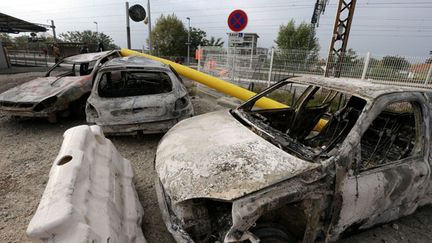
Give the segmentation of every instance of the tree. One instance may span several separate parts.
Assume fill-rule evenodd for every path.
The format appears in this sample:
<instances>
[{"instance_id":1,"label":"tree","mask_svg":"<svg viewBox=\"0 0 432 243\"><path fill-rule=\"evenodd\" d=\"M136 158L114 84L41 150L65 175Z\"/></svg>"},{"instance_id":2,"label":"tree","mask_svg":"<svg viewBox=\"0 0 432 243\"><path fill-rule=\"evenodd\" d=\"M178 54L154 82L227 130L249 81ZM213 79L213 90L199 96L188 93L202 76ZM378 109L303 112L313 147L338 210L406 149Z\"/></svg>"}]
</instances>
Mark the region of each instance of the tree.
<instances>
[{"instance_id":1,"label":"tree","mask_svg":"<svg viewBox=\"0 0 432 243\"><path fill-rule=\"evenodd\" d=\"M354 50L350 48L344 53L344 56L342 62L341 72L344 77L352 77L357 78L361 77L364 65L364 58L359 58L355 50Z\"/></svg>"},{"instance_id":2,"label":"tree","mask_svg":"<svg viewBox=\"0 0 432 243\"><path fill-rule=\"evenodd\" d=\"M432 57L431 57L427 59L425 63L430 64L432 64Z\"/></svg>"},{"instance_id":3,"label":"tree","mask_svg":"<svg viewBox=\"0 0 432 243\"><path fill-rule=\"evenodd\" d=\"M287 25L281 25L279 29L278 35L275 41L279 50L275 56L275 63L279 65L283 65L283 68L292 71L312 71L318 68L318 58L319 44L314 30L308 23L302 22L297 28L294 20L290 20Z\"/></svg>"},{"instance_id":4,"label":"tree","mask_svg":"<svg viewBox=\"0 0 432 243\"><path fill-rule=\"evenodd\" d=\"M218 38L216 39L215 37L211 37L210 40L207 40L206 45L209 46L213 46L222 47L224 45L224 41L222 41L222 38Z\"/></svg>"},{"instance_id":5,"label":"tree","mask_svg":"<svg viewBox=\"0 0 432 243\"><path fill-rule=\"evenodd\" d=\"M382 60L382 66L388 68L390 68L396 70L407 70L411 65L404 57L394 56L384 56Z\"/></svg>"},{"instance_id":6,"label":"tree","mask_svg":"<svg viewBox=\"0 0 432 243\"><path fill-rule=\"evenodd\" d=\"M279 49L288 50L307 50L317 52L319 51L319 45L318 40L315 35L315 31L311 27L311 26L305 22L302 22L299 26L295 27L295 21L291 20L287 25L282 25L280 26L277 38L275 41Z\"/></svg>"},{"instance_id":7,"label":"tree","mask_svg":"<svg viewBox=\"0 0 432 243\"><path fill-rule=\"evenodd\" d=\"M11 43L12 41L12 39L8 34L4 33L0 33L0 41L4 43Z\"/></svg>"},{"instance_id":8,"label":"tree","mask_svg":"<svg viewBox=\"0 0 432 243\"><path fill-rule=\"evenodd\" d=\"M95 32L90 30L86 30L84 31L67 31L66 33L62 33L59 35L65 42L82 43L86 44L91 46L90 51L96 50L98 44L101 40L106 50L112 49L115 49L119 47L114 44L114 42L111 37L101 32Z\"/></svg>"},{"instance_id":9,"label":"tree","mask_svg":"<svg viewBox=\"0 0 432 243\"><path fill-rule=\"evenodd\" d=\"M187 31L183 23L173 14L168 16L161 15L156 21L155 27L153 28L151 33L155 52L159 55L164 56L185 56L187 51L187 47L185 43L187 42Z\"/></svg>"},{"instance_id":10,"label":"tree","mask_svg":"<svg viewBox=\"0 0 432 243\"><path fill-rule=\"evenodd\" d=\"M192 27L191 30L191 51L192 51L196 50L201 44L201 46L206 45L207 40L206 37L206 32L198 28Z\"/></svg>"}]
</instances>

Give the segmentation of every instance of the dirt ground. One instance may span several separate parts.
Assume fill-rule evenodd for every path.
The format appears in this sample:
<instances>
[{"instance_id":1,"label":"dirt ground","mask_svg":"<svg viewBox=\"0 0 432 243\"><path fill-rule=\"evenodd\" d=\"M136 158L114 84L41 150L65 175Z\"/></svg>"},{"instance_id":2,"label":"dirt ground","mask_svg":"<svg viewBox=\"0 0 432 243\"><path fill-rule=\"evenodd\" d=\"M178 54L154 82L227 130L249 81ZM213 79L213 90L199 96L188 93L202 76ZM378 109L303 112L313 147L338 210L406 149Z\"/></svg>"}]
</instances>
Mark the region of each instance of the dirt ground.
<instances>
[{"instance_id":1,"label":"dirt ground","mask_svg":"<svg viewBox=\"0 0 432 243\"><path fill-rule=\"evenodd\" d=\"M85 120L78 120L73 118L60 120L57 124L50 124L42 119L14 119L0 113L0 242L28 242L25 232L28 224L36 209L48 179L48 175L51 165L59 150L63 139L62 135L65 130L76 125L85 124ZM144 209L143 229L145 236L149 243L166 242L174 242L167 230L161 218L154 188L154 172L152 164L158 142L163 135L136 136L110 137L114 144L123 156L131 161L135 171L135 186ZM428 206L420 209L414 214L392 223L374 228L347 238L339 242L432 242L432 207ZM0 92L42 74L36 73L0 75ZM220 108L213 99L196 97L193 101L197 115Z\"/></svg>"}]
</instances>

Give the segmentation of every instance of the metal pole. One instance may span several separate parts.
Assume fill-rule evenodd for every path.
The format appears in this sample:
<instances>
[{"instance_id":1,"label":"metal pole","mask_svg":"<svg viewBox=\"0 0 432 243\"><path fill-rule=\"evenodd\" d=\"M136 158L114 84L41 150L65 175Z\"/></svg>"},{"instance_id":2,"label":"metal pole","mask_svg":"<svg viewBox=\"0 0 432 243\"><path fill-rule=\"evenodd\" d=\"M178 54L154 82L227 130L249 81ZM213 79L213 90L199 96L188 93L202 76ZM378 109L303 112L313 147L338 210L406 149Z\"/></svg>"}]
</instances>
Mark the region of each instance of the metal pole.
<instances>
[{"instance_id":1,"label":"metal pole","mask_svg":"<svg viewBox=\"0 0 432 243\"><path fill-rule=\"evenodd\" d=\"M126 10L126 24L127 40L127 45L128 49L131 49L131 45L130 32L130 27L129 10L129 3L127 2L125 2Z\"/></svg>"},{"instance_id":2,"label":"metal pole","mask_svg":"<svg viewBox=\"0 0 432 243\"><path fill-rule=\"evenodd\" d=\"M424 84L426 85L431 81L432 75L432 63L431 63L429 68L427 76Z\"/></svg>"},{"instance_id":3,"label":"metal pole","mask_svg":"<svg viewBox=\"0 0 432 243\"><path fill-rule=\"evenodd\" d=\"M267 88L268 86L269 88L271 79L272 71L274 56L274 48L272 48L271 51L271 55L270 64L268 77Z\"/></svg>"},{"instance_id":4,"label":"metal pole","mask_svg":"<svg viewBox=\"0 0 432 243\"><path fill-rule=\"evenodd\" d=\"M187 44L187 65L190 65L190 47L191 43L190 36L191 38L190 34L191 30L190 25L190 17L187 17L188 23L188 40L186 44Z\"/></svg>"},{"instance_id":5,"label":"metal pole","mask_svg":"<svg viewBox=\"0 0 432 243\"><path fill-rule=\"evenodd\" d=\"M252 36L252 45L251 49L250 62L250 67L248 68L252 69L253 54L254 46L255 36Z\"/></svg>"},{"instance_id":6,"label":"metal pole","mask_svg":"<svg viewBox=\"0 0 432 243\"><path fill-rule=\"evenodd\" d=\"M356 1L358 0L339 0L333 31L332 39L330 45L326 66L325 73L326 78L330 75L330 71L333 70L335 77L340 77L342 64L346 50L347 46L352 22L355 9Z\"/></svg>"},{"instance_id":7,"label":"metal pole","mask_svg":"<svg viewBox=\"0 0 432 243\"><path fill-rule=\"evenodd\" d=\"M151 19L150 4L150 0L147 1L148 18L148 26L149 38L148 36L149 42L148 46L150 54L152 53L152 43L151 26Z\"/></svg>"},{"instance_id":8,"label":"metal pole","mask_svg":"<svg viewBox=\"0 0 432 243\"><path fill-rule=\"evenodd\" d=\"M363 70L361 80L365 80L365 79L367 72L369 64L370 58L370 52L367 52L365 59L364 67Z\"/></svg>"},{"instance_id":9,"label":"metal pole","mask_svg":"<svg viewBox=\"0 0 432 243\"><path fill-rule=\"evenodd\" d=\"M200 71L201 67L200 68L201 62L201 57L202 59L201 52L201 47L199 44L198 49L198 61L197 70Z\"/></svg>"},{"instance_id":10,"label":"metal pole","mask_svg":"<svg viewBox=\"0 0 432 243\"><path fill-rule=\"evenodd\" d=\"M54 20L51 20L51 27L53 32L53 36L54 42L57 42L57 39L55 29L56 28L54 24Z\"/></svg>"},{"instance_id":11,"label":"metal pole","mask_svg":"<svg viewBox=\"0 0 432 243\"><path fill-rule=\"evenodd\" d=\"M96 32L98 35L98 22L96 21L92 22L96 25Z\"/></svg>"}]
</instances>

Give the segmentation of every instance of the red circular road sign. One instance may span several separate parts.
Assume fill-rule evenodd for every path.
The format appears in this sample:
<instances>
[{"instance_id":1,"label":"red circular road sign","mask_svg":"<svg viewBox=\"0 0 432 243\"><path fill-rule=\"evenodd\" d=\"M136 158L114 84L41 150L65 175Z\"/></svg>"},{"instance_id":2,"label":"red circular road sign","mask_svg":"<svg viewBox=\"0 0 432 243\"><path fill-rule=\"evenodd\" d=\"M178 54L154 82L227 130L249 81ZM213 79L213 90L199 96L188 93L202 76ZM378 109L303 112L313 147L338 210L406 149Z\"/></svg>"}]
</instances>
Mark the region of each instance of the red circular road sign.
<instances>
[{"instance_id":1,"label":"red circular road sign","mask_svg":"<svg viewBox=\"0 0 432 243\"><path fill-rule=\"evenodd\" d=\"M231 30L235 32L237 32L241 31L246 27L248 20L247 14L242 10L235 10L229 15L228 20L228 25Z\"/></svg>"}]
</instances>

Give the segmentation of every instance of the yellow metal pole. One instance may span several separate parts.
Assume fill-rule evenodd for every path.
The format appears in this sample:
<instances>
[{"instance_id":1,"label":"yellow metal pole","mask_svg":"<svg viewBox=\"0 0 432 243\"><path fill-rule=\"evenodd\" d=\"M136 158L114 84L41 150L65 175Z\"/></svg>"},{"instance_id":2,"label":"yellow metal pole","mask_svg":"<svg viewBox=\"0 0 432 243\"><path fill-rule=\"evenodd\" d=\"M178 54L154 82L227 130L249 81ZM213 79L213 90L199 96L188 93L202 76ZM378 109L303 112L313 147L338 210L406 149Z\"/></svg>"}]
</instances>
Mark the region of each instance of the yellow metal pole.
<instances>
[{"instance_id":1,"label":"yellow metal pole","mask_svg":"<svg viewBox=\"0 0 432 243\"><path fill-rule=\"evenodd\" d=\"M151 59L156 60L161 62L172 66L177 72L179 74L183 76L196 81L202 84L221 92L245 101L256 95L255 93L243 88L228 82L198 71L183 65L161 58L127 49L121 48L121 56L142 56ZM264 97L259 100L255 103L259 107L268 109L277 108L283 108L287 107L286 105L265 97Z\"/></svg>"},{"instance_id":2,"label":"yellow metal pole","mask_svg":"<svg viewBox=\"0 0 432 243\"><path fill-rule=\"evenodd\" d=\"M183 65L161 58L150 55L127 49L123 48L120 51L122 56L141 56L161 62L170 65L175 69L178 74L198 82L225 94L235 97L241 100L245 101L256 95L255 93L243 88L228 82L198 71ZM263 97L256 102L256 104L258 107L266 109L285 108L289 106L265 97ZM315 130L320 130L324 127L327 122L326 120L321 119L314 129Z\"/></svg>"}]
</instances>

